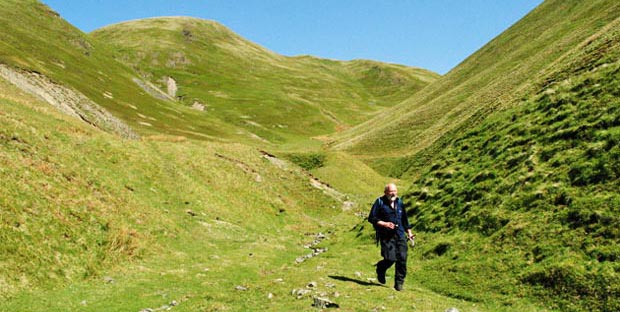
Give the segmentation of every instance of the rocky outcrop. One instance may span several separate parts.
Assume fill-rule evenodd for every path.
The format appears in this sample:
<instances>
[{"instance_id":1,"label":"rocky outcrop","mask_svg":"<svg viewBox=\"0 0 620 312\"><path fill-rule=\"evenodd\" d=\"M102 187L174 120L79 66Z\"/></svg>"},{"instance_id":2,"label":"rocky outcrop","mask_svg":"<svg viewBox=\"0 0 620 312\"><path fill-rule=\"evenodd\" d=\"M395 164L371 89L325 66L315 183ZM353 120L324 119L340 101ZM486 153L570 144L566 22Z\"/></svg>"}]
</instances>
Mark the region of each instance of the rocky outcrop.
<instances>
[{"instance_id":1,"label":"rocky outcrop","mask_svg":"<svg viewBox=\"0 0 620 312\"><path fill-rule=\"evenodd\" d=\"M175 101L175 99L166 93L161 90L156 86L153 83L136 78L133 78L133 81L146 92L153 97L158 99L165 100Z\"/></svg>"},{"instance_id":2,"label":"rocky outcrop","mask_svg":"<svg viewBox=\"0 0 620 312\"><path fill-rule=\"evenodd\" d=\"M171 77L165 77L165 81L167 86L167 94L171 97L173 98L176 97L176 94L178 90L177 84L175 80Z\"/></svg>"},{"instance_id":3,"label":"rocky outcrop","mask_svg":"<svg viewBox=\"0 0 620 312\"><path fill-rule=\"evenodd\" d=\"M39 73L16 69L0 63L0 76L24 91L48 103L56 108L61 112L79 119L95 127L106 131L115 133L125 138L135 139L139 138L138 134L133 131L130 127L84 95L77 91L56 83L44 75Z\"/></svg>"}]
</instances>

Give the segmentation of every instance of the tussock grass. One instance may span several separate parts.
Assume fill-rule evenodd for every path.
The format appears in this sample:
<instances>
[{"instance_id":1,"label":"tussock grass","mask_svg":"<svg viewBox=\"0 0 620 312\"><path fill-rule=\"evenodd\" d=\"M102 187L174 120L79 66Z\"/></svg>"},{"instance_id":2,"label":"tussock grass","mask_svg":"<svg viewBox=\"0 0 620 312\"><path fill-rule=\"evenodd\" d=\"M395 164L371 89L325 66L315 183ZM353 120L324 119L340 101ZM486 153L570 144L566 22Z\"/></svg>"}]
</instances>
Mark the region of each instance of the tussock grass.
<instances>
[{"instance_id":1,"label":"tussock grass","mask_svg":"<svg viewBox=\"0 0 620 312\"><path fill-rule=\"evenodd\" d=\"M407 194L417 229L427 233L437 241L423 250L421 261L429 287L443 293L472 297L498 296L509 301L515 296L540 296L551 308L574 311L615 311L619 308L618 296L620 285L618 261L618 235L620 200L617 193L620 170L617 165L619 150L620 104L617 99L620 46L620 35L615 22L547 71L535 94L522 100L519 106L493 114L479 125L464 133L436 157L413 184ZM469 293L453 289L452 284L461 282L469 286ZM431 268L443 272L439 277Z\"/></svg>"}]
</instances>

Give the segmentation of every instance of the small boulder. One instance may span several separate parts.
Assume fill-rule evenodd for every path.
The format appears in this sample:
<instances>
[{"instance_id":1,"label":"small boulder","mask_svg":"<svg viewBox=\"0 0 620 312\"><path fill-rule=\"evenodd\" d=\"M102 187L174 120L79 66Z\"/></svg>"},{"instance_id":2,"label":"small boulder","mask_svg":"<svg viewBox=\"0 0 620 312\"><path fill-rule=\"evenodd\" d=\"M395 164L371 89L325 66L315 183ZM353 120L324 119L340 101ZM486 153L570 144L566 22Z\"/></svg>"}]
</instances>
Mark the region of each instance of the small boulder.
<instances>
[{"instance_id":1,"label":"small boulder","mask_svg":"<svg viewBox=\"0 0 620 312\"><path fill-rule=\"evenodd\" d=\"M328 298L322 297L314 297L312 306L318 308L337 308L340 306L339 305L334 303L330 300Z\"/></svg>"}]
</instances>

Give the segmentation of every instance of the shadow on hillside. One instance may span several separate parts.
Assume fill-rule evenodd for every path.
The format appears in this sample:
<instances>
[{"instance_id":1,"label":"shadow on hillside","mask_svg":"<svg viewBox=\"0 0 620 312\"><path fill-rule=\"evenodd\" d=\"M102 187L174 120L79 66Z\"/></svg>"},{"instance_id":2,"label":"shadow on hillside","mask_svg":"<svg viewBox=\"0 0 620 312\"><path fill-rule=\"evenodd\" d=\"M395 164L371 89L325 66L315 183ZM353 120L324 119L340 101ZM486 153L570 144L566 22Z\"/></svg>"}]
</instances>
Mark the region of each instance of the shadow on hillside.
<instances>
[{"instance_id":1,"label":"shadow on hillside","mask_svg":"<svg viewBox=\"0 0 620 312\"><path fill-rule=\"evenodd\" d=\"M342 276L336 276L330 275L329 277L336 280L348 282L353 282L360 285L367 286L383 286L383 285L376 283L370 282L354 279L348 277Z\"/></svg>"}]
</instances>

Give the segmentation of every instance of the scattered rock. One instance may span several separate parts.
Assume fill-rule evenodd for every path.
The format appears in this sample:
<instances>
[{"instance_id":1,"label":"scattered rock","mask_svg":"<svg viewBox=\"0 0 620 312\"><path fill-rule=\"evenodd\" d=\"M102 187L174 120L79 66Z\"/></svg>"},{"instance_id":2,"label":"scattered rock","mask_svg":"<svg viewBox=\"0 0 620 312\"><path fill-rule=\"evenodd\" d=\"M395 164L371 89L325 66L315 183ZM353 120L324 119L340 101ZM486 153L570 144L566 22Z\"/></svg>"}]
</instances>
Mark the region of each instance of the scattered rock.
<instances>
[{"instance_id":1,"label":"scattered rock","mask_svg":"<svg viewBox=\"0 0 620 312\"><path fill-rule=\"evenodd\" d=\"M103 276L103 281L106 283L111 284L115 282L115 281L112 277L106 276L104 278Z\"/></svg>"},{"instance_id":2,"label":"scattered rock","mask_svg":"<svg viewBox=\"0 0 620 312\"><path fill-rule=\"evenodd\" d=\"M310 291L312 290L304 289L293 289L292 291L292 295L296 296L297 299L301 299L302 298L312 292Z\"/></svg>"},{"instance_id":3,"label":"scattered rock","mask_svg":"<svg viewBox=\"0 0 620 312\"><path fill-rule=\"evenodd\" d=\"M189 215L193 217L197 215L196 213L189 209L185 211L187 212L186 213Z\"/></svg>"},{"instance_id":4,"label":"scattered rock","mask_svg":"<svg viewBox=\"0 0 620 312\"><path fill-rule=\"evenodd\" d=\"M311 288L316 288L318 286L317 282L313 281L312 281L306 285L306 287Z\"/></svg>"},{"instance_id":5,"label":"scattered rock","mask_svg":"<svg viewBox=\"0 0 620 312\"><path fill-rule=\"evenodd\" d=\"M342 207L343 210L346 211L350 210L356 206L355 202L349 201L344 201Z\"/></svg>"},{"instance_id":6,"label":"scattered rock","mask_svg":"<svg viewBox=\"0 0 620 312\"><path fill-rule=\"evenodd\" d=\"M150 95L158 99L175 101L175 99L166 93L161 90L156 86L150 82L141 80L137 78L133 78L132 80L140 87Z\"/></svg>"},{"instance_id":7,"label":"scattered rock","mask_svg":"<svg viewBox=\"0 0 620 312\"><path fill-rule=\"evenodd\" d=\"M272 299L274 297L273 293L268 293L267 297L268 299Z\"/></svg>"},{"instance_id":8,"label":"scattered rock","mask_svg":"<svg viewBox=\"0 0 620 312\"><path fill-rule=\"evenodd\" d=\"M191 107L193 109L200 111L204 111L205 109L205 105L197 101L194 101Z\"/></svg>"},{"instance_id":9,"label":"scattered rock","mask_svg":"<svg viewBox=\"0 0 620 312\"><path fill-rule=\"evenodd\" d=\"M141 312L153 312L164 311L168 311L172 310L172 308L178 305L178 303L175 299L168 304L166 304L160 307L155 309L150 308L146 308L139 311Z\"/></svg>"},{"instance_id":10,"label":"scattered rock","mask_svg":"<svg viewBox=\"0 0 620 312\"><path fill-rule=\"evenodd\" d=\"M320 297L314 297L312 306L319 308L337 308L340 306L339 305L334 303L330 300L328 298Z\"/></svg>"},{"instance_id":11,"label":"scattered rock","mask_svg":"<svg viewBox=\"0 0 620 312\"><path fill-rule=\"evenodd\" d=\"M459 310L457 309L458 308L452 307L444 311L447 312L459 312Z\"/></svg>"},{"instance_id":12,"label":"scattered rock","mask_svg":"<svg viewBox=\"0 0 620 312\"><path fill-rule=\"evenodd\" d=\"M301 263L310 258L320 255L320 254L328 251L328 248L315 248L313 247L323 242L321 241L327 238L326 234L320 233L316 234L308 233L304 234L307 235L314 235L315 239L310 243L304 245L303 247L306 248L312 249L313 251L312 253L296 258L296 263Z\"/></svg>"},{"instance_id":13,"label":"scattered rock","mask_svg":"<svg viewBox=\"0 0 620 312\"><path fill-rule=\"evenodd\" d=\"M249 288L239 285L235 287L236 290L241 291L247 291L248 289Z\"/></svg>"},{"instance_id":14,"label":"scattered rock","mask_svg":"<svg viewBox=\"0 0 620 312\"><path fill-rule=\"evenodd\" d=\"M261 150L262 157L268 160L273 164L279 168L282 169L288 169L288 164L284 161L279 159L275 156L267 152Z\"/></svg>"}]
</instances>

